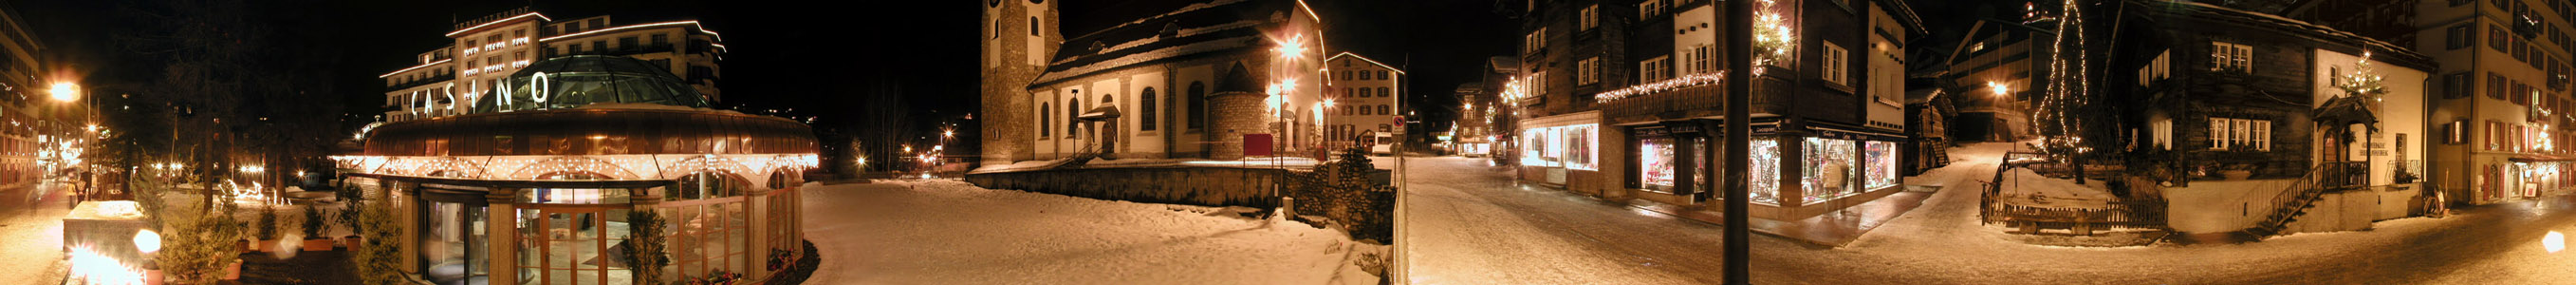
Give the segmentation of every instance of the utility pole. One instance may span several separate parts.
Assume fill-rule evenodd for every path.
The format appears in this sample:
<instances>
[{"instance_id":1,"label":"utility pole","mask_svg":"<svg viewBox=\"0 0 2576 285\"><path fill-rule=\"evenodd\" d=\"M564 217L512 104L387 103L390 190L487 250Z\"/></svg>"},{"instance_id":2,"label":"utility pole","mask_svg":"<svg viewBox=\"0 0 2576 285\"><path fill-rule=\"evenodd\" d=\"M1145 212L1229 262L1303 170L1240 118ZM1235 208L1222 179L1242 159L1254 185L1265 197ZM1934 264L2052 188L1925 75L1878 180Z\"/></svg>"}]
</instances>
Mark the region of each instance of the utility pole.
<instances>
[{"instance_id":1,"label":"utility pole","mask_svg":"<svg viewBox=\"0 0 2576 285\"><path fill-rule=\"evenodd\" d=\"M1749 284L1749 188L1749 110L1753 53L1753 14L1751 1L1726 1L1726 57L1728 66L1722 79L1726 89L1726 97L1724 165L1726 171L1723 248L1724 284Z\"/></svg>"}]
</instances>

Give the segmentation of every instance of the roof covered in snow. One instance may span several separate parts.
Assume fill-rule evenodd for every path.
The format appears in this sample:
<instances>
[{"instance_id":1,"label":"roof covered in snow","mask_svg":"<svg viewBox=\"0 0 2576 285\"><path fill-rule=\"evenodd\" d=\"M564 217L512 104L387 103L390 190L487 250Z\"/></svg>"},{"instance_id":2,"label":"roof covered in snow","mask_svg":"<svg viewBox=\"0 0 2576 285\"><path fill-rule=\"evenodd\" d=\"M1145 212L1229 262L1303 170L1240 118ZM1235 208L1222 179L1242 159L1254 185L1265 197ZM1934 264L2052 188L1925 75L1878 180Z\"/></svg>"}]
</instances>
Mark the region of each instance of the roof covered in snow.
<instances>
[{"instance_id":1,"label":"roof covered in snow","mask_svg":"<svg viewBox=\"0 0 2576 285\"><path fill-rule=\"evenodd\" d=\"M1144 18L1064 40L1059 46L1048 67L1035 83L1044 84L1123 67L1194 55L1225 51L1262 48L1264 39L1261 27L1269 23L1272 15L1290 13L1298 4L1292 1L1215 0L1208 2L1188 5L1171 12Z\"/></svg>"}]
</instances>

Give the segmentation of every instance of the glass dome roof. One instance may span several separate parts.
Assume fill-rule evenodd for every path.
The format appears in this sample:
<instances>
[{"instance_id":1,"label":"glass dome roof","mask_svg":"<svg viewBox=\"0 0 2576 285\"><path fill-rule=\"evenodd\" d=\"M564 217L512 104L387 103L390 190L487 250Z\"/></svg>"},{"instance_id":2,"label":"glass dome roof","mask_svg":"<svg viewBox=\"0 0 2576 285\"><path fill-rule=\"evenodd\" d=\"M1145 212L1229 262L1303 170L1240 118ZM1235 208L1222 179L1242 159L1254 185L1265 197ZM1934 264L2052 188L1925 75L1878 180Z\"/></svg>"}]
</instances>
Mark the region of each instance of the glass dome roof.
<instances>
[{"instance_id":1,"label":"glass dome roof","mask_svg":"<svg viewBox=\"0 0 2576 285\"><path fill-rule=\"evenodd\" d=\"M645 61L619 56L580 55L550 58L532 63L500 81L501 88L475 104L475 113L505 112L509 111L574 108L596 103L645 103L700 108L711 107L708 99L662 67Z\"/></svg>"}]
</instances>

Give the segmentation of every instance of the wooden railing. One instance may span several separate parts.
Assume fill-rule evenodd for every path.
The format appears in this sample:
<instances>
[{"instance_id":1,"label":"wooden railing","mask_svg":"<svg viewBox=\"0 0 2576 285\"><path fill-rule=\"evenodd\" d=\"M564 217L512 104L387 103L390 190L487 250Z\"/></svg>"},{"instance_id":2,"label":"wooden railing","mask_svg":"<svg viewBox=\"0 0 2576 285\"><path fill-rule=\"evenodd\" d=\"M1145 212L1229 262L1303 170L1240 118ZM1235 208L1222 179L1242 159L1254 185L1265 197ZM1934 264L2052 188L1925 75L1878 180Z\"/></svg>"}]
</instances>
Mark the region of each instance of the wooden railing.
<instances>
[{"instance_id":1,"label":"wooden railing","mask_svg":"<svg viewBox=\"0 0 2576 285\"><path fill-rule=\"evenodd\" d=\"M2109 202L2104 208L2060 208L2010 204L2008 198L2015 198L2003 194L2000 187L2005 175L2017 168L2033 169L2048 168L2072 168L2062 163L2036 159L2043 157L2036 153L2019 152L2005 155L2000 159L1994 180L1984 182L1985 187L1980 196L1980 221L1984 224L2005 223L2023 228L2027 231L2035 231L2040 228L2064 228L2079 234L2090 234L2091 230L2118 229L2166 229L2165 201L2159 199L2125 199ZM2103 178L2114 178L2109 174Z\"/></svg>"}]
</instances>

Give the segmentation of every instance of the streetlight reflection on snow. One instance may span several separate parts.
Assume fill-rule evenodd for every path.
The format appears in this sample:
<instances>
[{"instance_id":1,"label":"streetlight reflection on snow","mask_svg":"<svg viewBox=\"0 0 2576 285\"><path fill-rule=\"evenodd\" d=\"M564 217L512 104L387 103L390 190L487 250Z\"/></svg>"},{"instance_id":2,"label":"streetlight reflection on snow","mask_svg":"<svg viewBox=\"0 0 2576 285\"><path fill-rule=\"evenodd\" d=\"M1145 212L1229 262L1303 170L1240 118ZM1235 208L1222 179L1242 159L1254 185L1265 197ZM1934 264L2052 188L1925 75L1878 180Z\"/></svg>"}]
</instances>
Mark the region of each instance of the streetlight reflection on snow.
<instances>
[{"instance_id":1,"label":"streetlight reflection on snow","mask_svg":"<svg viewBox=\"0 0 2576 285\"><path fill-rule=\"evenodd\" d=\"M2559 232L2555 231L2549 231L2544 237L2542 243L2545 250L2550 253L2555 253L2565 249L2565 236Z\"/></svg>"}]
</instances>

